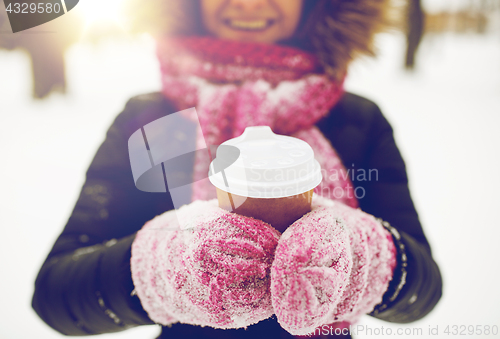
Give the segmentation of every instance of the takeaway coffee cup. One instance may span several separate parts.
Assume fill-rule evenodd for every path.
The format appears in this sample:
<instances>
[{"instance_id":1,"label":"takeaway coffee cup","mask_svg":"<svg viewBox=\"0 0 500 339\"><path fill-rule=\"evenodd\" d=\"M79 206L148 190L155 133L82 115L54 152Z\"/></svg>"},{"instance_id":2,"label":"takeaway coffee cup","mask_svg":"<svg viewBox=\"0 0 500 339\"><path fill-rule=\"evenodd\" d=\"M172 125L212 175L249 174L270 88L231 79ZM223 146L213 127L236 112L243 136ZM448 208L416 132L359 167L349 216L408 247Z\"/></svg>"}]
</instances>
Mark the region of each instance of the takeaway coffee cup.
<instances>
[{"instance_id":1,"label":"takeaway coffee cup","mask_svg":"<svg viewBox=\"0 0 500 339\"><path fill-rule=\"evenodd\" d=\"M305 142L296 138L274 134L269 126L247 127L241 136L227 141L218 148L216 158L211 164L209 178L212 184L216 187L219 206L226 210L265 221L280 231L284 231L291 224L305 214L311 211L311 205L313 190L322 180L320 164L315 160L312 148Z\"/></svg>"}]
</instances>

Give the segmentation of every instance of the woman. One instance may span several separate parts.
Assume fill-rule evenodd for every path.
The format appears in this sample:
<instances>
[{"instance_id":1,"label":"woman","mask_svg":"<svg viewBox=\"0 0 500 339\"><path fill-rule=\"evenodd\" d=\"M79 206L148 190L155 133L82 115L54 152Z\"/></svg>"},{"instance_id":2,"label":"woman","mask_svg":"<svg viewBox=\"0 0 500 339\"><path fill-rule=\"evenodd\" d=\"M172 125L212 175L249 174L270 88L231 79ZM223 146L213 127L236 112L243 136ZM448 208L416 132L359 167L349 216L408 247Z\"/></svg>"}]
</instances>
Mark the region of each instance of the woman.
<instances>
[{"instance_id":1,"label":"woman","mask_svg":"<svg viewBox=\"0 0 500 339\"><path fill-rule=\"evenodd\" d=\"M387 4L384 0L217 0L183 1L179 0L139 6L135 13L147 18L148 29L156 32L163 79L163 92L132 98L110 128L87 173L87 179L68 223L52 249L37 278L33 307L45 322L63 334L84 335L118 331L135 326L157 322L165 325L161 337L283 337L307 333L316 326L340 320L355 321L360 312L354 314L354 309L365 310L381 320L404 323L418 320L431 311L441 296L441 279L409 194L404 163L395 144L390 126L374 103L353 94L343 93L342 85L349 62L358 55L369 53L373 34L381 28ZM140 280L141 273L161 276L161 272L141 264L141 260L155 260L145 232L137 233L149 219L161 215L155 222L166 223L173 204L170 195L140 192L134 185L128 156L127 141L132 134L145 125L167 115L193 106L197 108L203 133L195 129L183 137L188 143L200 142L204 136L209 144L216 145L241 133L244 127L254 125L270 125L275 132L299 137L309 142L324 169L341 175L324 177L316 193L344 203L330 210L329 201L318 199L312 216L322 213L344 215L346 220L354 224L365 219L365 231L378 233L380 253L371 252L383 269L371 269L381 282L377 290L365 282L351 306L341 310L335 303L335 317L317 319L306 312L302 313L280 299L276 285L289 283L288 276L272 275L271 264L267 267L265 301L272 295L275 316L244 329L223 330L189 325L216 325L220 328L233 328L239 326L222 325L212 318L206 321L178 321L185 309L177 309L177 319L169 304L159 306L148 297L166 292L154 282ZM192 200L214 198L213 192L206 182L207 159L196 157L189 170L195 180L191 194ZM241 216L225 216L228 227L255 222ZM392 232L392 239L377 220L345 205L359 207L365 212L391 223L394 228L382 223ZM186 208L194 214L200 209L211 210L207 203L192 203ZM278 246L276 256L286 261L291 257ZM272 243L274 233L267 225L258 224L268 233ZM356 257L349 265L360 268L360 257ZM173 238L166 237L158 243L166 247ZM357 175L375 170L375 178ZM351 246L367 241L366 240L351 238ZM316 227L313 216L306 217L310 226ZM130 264L132 243L134 248L132 274ZM307 234L315 245L317 233ZM338 186L343 193L337 196L333 193ZM354 267L348 287L353 285ZM287 232L298 232L296 227L291 227ZM243 326L257 322L257 317ZM285 289L286 298L292 298Z\"/></svg>"}]
</instances>

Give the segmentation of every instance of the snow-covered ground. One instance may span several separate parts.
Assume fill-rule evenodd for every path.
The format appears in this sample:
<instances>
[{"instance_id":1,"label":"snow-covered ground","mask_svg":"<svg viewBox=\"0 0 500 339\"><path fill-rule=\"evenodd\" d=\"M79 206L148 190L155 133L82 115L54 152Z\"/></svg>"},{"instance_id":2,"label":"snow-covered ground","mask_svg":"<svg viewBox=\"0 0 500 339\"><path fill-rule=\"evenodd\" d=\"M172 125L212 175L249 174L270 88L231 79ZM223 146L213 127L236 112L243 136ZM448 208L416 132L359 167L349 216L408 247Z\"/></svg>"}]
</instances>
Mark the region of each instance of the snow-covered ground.
<instances>
[{"instance_id":1,"label":"snow-covered ground","mask_svg":"<svg viewBox=\"0 0 500 339\"><path fill-rule=\"evenodd\" d=\"M396 333L397 328L422 329L422 335L404 335L400 337L437 337L428 333L429 327L437 327L441 338L447 325L500 325L500 292L498 288L500 248L500 222L497 216L500 187L499 167L500 123L500 36L451 36L427 37L421 48L417 72L411 73L402 72L403 38L397 35L380 36L379 42L380 58L360 60L353 65L346 85L347 89L376 101L393 126L398 144L407 163L412 194L434 254L444 277L444 296L434 311L422 321L403 326L390 324L366 316L360 323L366 330L369 326L375 334L383 327ZM31 86L28 58L20 52L0 52L0 149L2 161L0 168L0 222L2 233L0 240L0 338L62 338L39 319L30 307L34 281L39 268L70 214L84 179L85 171L112 120L132 95L157 90L160 84L152 41L145 37L140 39L104 42L97 46L77 44L67 52L68 96L54 95L44 101L33 101L30 96ZM103 335L102 338L154 338L159 331L157 326L147 326L116 334ZM358 333L357 338L373 337L364 333Z\"/></svg>"}]
</instances>

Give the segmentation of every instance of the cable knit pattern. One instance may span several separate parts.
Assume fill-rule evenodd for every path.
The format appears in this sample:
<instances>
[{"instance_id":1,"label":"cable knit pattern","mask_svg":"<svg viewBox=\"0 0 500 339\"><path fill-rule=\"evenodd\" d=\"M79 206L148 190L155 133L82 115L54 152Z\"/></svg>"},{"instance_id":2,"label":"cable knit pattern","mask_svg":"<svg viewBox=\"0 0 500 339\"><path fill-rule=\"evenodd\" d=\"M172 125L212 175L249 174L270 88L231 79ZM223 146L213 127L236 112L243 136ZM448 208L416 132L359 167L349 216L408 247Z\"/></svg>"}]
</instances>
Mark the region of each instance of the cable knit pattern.
<instances>
[{"instance_id":1,"label":"cable knit pattern","mask_svg":"<svg viewBox=\"0 0 500 339\"><path fill-rule=\"evenodd\" d=\"M145 310L153 321L165 325L178 321L183 323L220 328L242 328L270 317L273 313L269 291L270 283L270 267L274 257L274 253L280 234L269 225L261 221L229 213L217 207L217 200L206 202L197 201L180 209L178 215L173 211L167 212L147 223L137 236L132 248L132 275L137 292ZM182 218L191 216L191 228L179 229L171 229L171 224L177 224L177 217Z\"/></svg>"},{"instance_id":2,"label":"cable knit pattern","mask_svg":"<svg viewBox=\"0 0 500 339\"><path fill-rule=\"evenodd\" d=\"M342 321L356 322L360 316L369 312L381 301L391 279L396 263L396 252L390 235L376 219L363 212L315 195L313 199L313 210L293 224L284 232L277 247L271 271L272 282L271 289L273 306L280 325L294 335L304 335L314 332L315 328L330 323Z\"/></svg>"},{"instance_id":3,"label":"cable knit pattern","mask_svg":"<svg viewBox=\"0 0 500 339\"><path fill-rule=\"evenodd\" d=\"M180 109L196 106L201 127L197 137L198 146L213 146L239 135L247 126L268 125L277 133L294 136L310 144L323 171L323 180L315 190L313 210L291 225L282 235L269 225L261 221L231 213L218 208L216 200L194 202L176 211L167 212L147 223L137 235L132 247L132 277L142 304L152 320L164 325L176 322L227 329L245 327L270 317L274 312L283 328L296 336L311 333L319 326L341 322L356 322L362 314L370 312L382 299L396 266L395 251L391 236L374 217L353 208L358 206L349 177L335 150L314 124L327 114L343 93L342 83L334 82L324 75L313 72L317 60L301 51L266 45L264 54L276 57L266 64L258 59L248 59L240 52L240 44L220 42L221 46L229 48L233 54L212 47L209 40L186 40L180 43L160 42L158 51L162 70L164 95L178 105ZM213 186L207 180L195 180L193 198L206 200L215 196ZM208 170L209 156L200 152L195 160L194 179L205 177ZM246 49L265 48L261 46L245 44ZM260 76L246 78L252 70ZM232 54L226 61L218 56ZM297 65L289 65L290 60L296 60Z\"/></svg>"},{"instance_id":4,"label":"cable knit pattern","mask_svg":"<svg viewBox=\"0 0 500 339\"><path fill-rule=\"evenodd\" d=\"M335 203L332 212L346 222L352 230L351 239L358 243L357 251L353 251L353 257L360 262L358 269L352 271L357 273L351 276L350 282L349 293L343 296L344 302L339 304L330 322L337 321L348 321L352 323L356 322L361 315L371 312L376 305L380 303L385 292L393 275L393 272L397 264L396 257L396 250L390 233L373 216L359 210L355 210L339 203ZM359 241L362 233L366 233L366 240ZM321 204L323 198L319 198L317 204ZM362 248L365 247L368 251Z\"/></svg>"},{"instance_id":5,"label":"cable knit pattern","mask_svg":"<svg viewBox=\"0 0 500 339\"><path fill-rule=\"evenodd\" d=\"M313 210L291 225L280 238L280 233L264 222L225 211L217 207L217 201L197 201L178 210L167 212L147 223L138 234L132 246L132 275L138 296L153 321L165 325L178 321L183 323L220 328L242 328L263 320L275 313L282 327L294 335L313 333L316 327L341 321L356 322L361 315L368 313L381 301L391 279L396 263L396 253L390 233L371 215L315 194L313 198Z\"/></svg>"},{"instance_id":6,"label":"cable knit pattern","mask_svg":"<svg viewBox=\"0 0 500 339\"><path fill-rule=\"evenodd\" d=\"M276 254L276 258L272 266L272 279L271 290L274 309L281 326L291 333L302 335L310 332L320 325L327 323L328 316L333 312L345 289L352 269L352 260L348 232L342 221L330 216L327 210L321 209L308 214L287 229L280 240Z\"/></svg>"}]
</instances>

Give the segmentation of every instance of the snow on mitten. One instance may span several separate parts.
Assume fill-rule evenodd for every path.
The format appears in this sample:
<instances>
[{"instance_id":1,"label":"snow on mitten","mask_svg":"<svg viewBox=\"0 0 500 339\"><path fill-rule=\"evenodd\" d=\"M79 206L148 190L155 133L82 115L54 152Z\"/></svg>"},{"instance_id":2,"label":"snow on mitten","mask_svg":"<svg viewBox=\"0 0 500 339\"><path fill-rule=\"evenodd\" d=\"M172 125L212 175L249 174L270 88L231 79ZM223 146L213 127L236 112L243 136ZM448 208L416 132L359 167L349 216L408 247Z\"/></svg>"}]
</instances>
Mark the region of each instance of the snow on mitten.
<instances>
[{"instance_id":1,"label":"snow on mitten","mask_svg":"<svg viewBox=\"0 0 500 339\"><path fill-rule=\"evenodd\" d=\"M396 251L390 234L374 217L363 212L315 195L313 199L313 210L291 225L283 234L276 249L274 261L271 268L271 290L273 306L278 320L282 327L294 335L303 335L311 333L319 326L342 321L355 322L362 315L368 313L381 301L391 279L396 263Z\"/></svg>"},{"instance_id":2,"label":"snow on mitten","mask_svg":"<svg viewBox=\"0 0 500 339\"><path fill-rule=\"evenodd\" d=\"M143 306L152 320L163 325L178 321L182 323L220 328L241 328L258 322L271 316L273 312L270 295L270 269L280 234L268 224L261 221L231 213L219 208L215 199L210 201L197 201L176 211L169 211L148 222L138 234L132 246L132 275L136 290ZM185 225L183 229L171 230L173 224ZM176 217L182 222L177 224Z\"/></svg>"}]
</instances>

